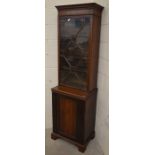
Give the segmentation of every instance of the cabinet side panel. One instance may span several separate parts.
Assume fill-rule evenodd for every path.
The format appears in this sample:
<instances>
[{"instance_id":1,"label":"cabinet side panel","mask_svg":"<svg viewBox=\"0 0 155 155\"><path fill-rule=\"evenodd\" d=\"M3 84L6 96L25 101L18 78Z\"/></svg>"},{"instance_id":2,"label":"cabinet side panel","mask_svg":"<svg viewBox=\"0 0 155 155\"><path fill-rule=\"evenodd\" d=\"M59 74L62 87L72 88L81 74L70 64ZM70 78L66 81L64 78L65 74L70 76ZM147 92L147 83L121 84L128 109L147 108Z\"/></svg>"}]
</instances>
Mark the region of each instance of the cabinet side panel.
<instances>
[{"instance_id":1,"label":"cabinet side panel","mask_svg":"<svg viewBox=\"0 0 155 155\"><path fill-rule=\"evenodd\" d=\"M54 93L52 93L52 106L53 120L53 132L57 132L57 121L58 123L57 115L57 110L58 112L57 108L58 110L57 105L57 95Z\"/></svg>"},{"instance_id":2,"label":"cabinet side panel","mask_svg":"<svg viewBox=\"0 0 155 155\"><path fill-rule=\"evenodd\" d=\"M92 41L90 53L89 58L90 56L89 69L89 90L92 90L97 87L97 77L98 65L99 49L100 33L101 21L101 17L99 16L93 16L92 34L92 38L91 43Z\"/></svg>"},{"instance_id":3,"label":"cabinet side panel","mask_svg":"<svg viewBox=\"0 0 155 155\"><path fill-rule=\"evenodd\" d=\"M96 110L96 101L97 91L95 91L88 99L86 103L86 107L85 120L85 141L89 140L90 137L93 132L94 132L95 128L95 124Z\"/></svg>"},{"instance_id":4,"label":"cabinet side panel","mask_svg":"<svg viewBox=\"0 0 155 155\"><path fill-rule=\"evenodd\" d=\"M84 122L85 124L84 120L85 106L85 102L84 101L80 101L79 99L78 103L78 107L77 111L78 109L77 120L77 136L78 142L81 142L79 143L84 144L85 143L84 138L85 140L84 135L84 126L85 126Z\"/></svg>"}]
</instances>

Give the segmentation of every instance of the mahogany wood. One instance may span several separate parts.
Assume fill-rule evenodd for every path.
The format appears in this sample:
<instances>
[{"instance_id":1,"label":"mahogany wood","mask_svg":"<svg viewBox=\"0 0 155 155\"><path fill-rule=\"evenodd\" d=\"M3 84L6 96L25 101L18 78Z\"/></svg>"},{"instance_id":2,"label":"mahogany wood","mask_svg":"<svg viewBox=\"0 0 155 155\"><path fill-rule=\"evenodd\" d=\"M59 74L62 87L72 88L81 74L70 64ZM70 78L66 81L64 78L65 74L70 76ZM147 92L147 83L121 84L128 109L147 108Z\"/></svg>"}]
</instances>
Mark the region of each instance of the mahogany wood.
<instances>
[{"instance_id":1,"label":"mahogany wood","mask_svg":"<svg viewBox=\"0 0 155 155\"><path fill-rule=\"evenodd\" d=\"M90 25L91 27L88 45L89 43L88 52L88 65L87 86L87 90L85 91L90 91L97 87L97 76L98 62L99 48L100 32L101 18L101 14L103 7L97 4L93 3L88 3L86 4L70 5L56 6L56 7L58 10L58 79L59 85L65 86L67 86L61 83L60 82L60 21L60 17L67 16L65 17L74 16L85 16L89 15L92 17ZM89 12L85 13L82 11L89 11L91 10L95 11L91 13ZM66 87L70 87L72 86L68 86ZM93 13L96 12L98 13ZM73 13L74 11L74 15Z\"/></svg>"},{"instance_id":2,"label":"mahogany wood","mask_svg":"<svg viewBox=\"0 0 155 155\"><path fill-rule=\"evenodd\" d=\"M99 48L100 32L101 18L101 14L103 7L97 4L93 3L86 4L71 5L55 6L58 10L58 73L58 77L59 85L56 87L51 89L52 91L52 96L53 118L53 131L50 137L55 140L59 138L63 139L77 146L80 152L84 152L90 140L95 137L95 122L96 108L97 86L97 74L98 64ZM62 76L62 73L60 73L60 61L62 47L60 48L61 44L60 31L60 21L61 17L89 17L91 18L85 18L90 25L90 30L89 34L88 43L87 53L88 53L86 61L88 67L86 67L87 71L86 70L87 75L86 82L86 89L78 87L77 88L68 84L68 85L63 84L60 80L60 76ZM76 50L75 53L76 55Z\"/></svg>"}]
</instances>

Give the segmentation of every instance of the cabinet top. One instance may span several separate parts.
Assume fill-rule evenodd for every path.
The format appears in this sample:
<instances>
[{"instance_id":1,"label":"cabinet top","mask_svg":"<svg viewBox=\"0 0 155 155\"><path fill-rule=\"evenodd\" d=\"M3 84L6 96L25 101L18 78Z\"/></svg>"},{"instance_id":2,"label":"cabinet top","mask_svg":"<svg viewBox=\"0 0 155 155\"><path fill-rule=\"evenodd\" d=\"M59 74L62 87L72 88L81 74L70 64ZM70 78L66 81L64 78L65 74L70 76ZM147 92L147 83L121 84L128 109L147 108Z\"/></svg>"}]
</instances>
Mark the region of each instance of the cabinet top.
<instances>
[{"instance_id":1,"label":"cabinet top","mask_svg":"<svg viewBox=\"0 0 155 155\"><path fill-rule=\"evenodd\" d=\"M83 3L85 4L80 4L64 5L56 6L57 9L59 13L59 16L72 15L94 15L101 16L101 13L104 7L99 5L95 3Z\"/></svg>"},{"instance_id":2,"label":"cabinet top","mask_svg":"<svg viewBox=\"0 0 155 155\"><path fill-rule=\"evenodd\" d=\"M94 3L85 3L81 4L78 4L64 5L55 6L58 10L71 9L75 8L74 9L76 8L79 9L84 8L88 8L92 9L93 8L97 9L102 10L104 7L98 4Z\"/></svg>"}]
</instances>

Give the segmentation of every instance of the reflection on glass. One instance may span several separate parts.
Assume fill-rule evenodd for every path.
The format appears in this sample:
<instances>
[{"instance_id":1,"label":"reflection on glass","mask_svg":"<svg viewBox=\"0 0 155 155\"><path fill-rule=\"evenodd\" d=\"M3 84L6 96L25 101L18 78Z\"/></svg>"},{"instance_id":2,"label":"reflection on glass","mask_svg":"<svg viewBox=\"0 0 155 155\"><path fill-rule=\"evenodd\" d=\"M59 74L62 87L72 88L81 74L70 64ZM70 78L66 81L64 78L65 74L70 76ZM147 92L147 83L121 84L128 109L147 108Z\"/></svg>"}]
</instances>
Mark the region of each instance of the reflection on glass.
<instances>
[{"instance_id":1,"label":"reflection on glass","mask_svg":"<svg viewBox=\"0 0 155 155\"><path fill-rule=\"evenodd\" d=\"M61 17L60 20L60 83L66 85L80 89L85 90L86 90L87 70L87 54L88 42L90 26L90 18L89 16L83 17L76 17L70 16L72 17Z\"/></svg>"}]
</instances>

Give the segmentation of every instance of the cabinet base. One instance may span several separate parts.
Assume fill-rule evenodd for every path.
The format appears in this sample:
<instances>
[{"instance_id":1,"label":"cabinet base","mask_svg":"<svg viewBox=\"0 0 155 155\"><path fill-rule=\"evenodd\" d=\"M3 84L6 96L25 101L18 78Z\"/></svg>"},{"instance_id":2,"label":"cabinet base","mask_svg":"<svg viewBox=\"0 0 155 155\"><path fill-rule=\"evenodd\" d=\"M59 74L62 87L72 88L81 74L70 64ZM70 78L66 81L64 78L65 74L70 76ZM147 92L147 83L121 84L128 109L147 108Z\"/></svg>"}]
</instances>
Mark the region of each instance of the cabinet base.
<instances>
[{"instance_id":1,"label":"cabinet base","mask_svg":"<svg viewBox=\"0 0 155 155\"><path fill-rule=\"evenodd\" d=\"M95 137L95 132L94 130L90 136L90 139L94 139Z\"/></svg>"},{"instance_id":2,"label":"cabinet base","mask_svg":"<svg viewBox=\"0 0 155 155\"><path fill-rule=\"evenodd\" d=\"M51 139L56 140L59 138L56 134L52 133L54 134L51 134Z\"/></svg>"},{"instance_id":3,"label":"cabinet base","mask_svg":"<svg viewBox=\"0 0 155 155\"><path fill-rule=\"evenodd\" d=\"M84 153L90 140L94 138L95 136L95 132L91 132L93 133L91 134L89 139L88 139L86 144L81 144L68 138L64 137L59 134L55 133L51 133L51 139L55 140L59 139L59 138L69 142L73 144L78 147L78 150L83 153Z\"/></svg>"},{"instance_id":4,"label":"cabinet base","mask_svg":"<svg viewBox=\"0 0 155 155\"><path fill-rule=\"evenodd\" d=\"M85 152L86 148L86 146L78 146L78 150L83 153Z\"/></svg>"}]
</instances>

